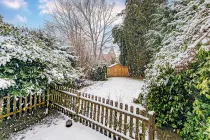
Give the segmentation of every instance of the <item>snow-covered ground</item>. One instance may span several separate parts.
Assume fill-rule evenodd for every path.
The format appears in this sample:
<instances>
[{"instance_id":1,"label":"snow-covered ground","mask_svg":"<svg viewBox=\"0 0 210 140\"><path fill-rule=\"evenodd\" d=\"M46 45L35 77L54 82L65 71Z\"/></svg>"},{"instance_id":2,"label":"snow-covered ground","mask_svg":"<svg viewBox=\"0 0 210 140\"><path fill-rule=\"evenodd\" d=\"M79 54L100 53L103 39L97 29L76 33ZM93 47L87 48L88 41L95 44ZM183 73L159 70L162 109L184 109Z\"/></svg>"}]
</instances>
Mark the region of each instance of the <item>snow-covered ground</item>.
<instances>
[{"instance_id":1,"label":"snow-covered ground","mask_svg":"<svg viewBox=\"0 0 210 140\"><path fill-rule=\"evenodd\" d=\"M48 120L44 123L43 122L41 123L19 132L15 134L11 135L10 139L13 140L109 140L111 139L104 135L94 130L93 129L83 125L80 123L73 122L73 126L69 128L66 127L65 124L68 119L70 119L69 117L62 115L58 115L60 116L52 117L48 117L44 119Z\"/></svg>"},{"instance_id":2,"label":"snow-covered ground","mask_svg":"<svg viewBox=\"0 0 210 140\"><path fill-rule=\"evenodd\" d=\"M108 80L106 81L99 81L90 86L80 89L80 91L86 93L94 95L101 97L108 98L114 101L118 101L123 103L126 104L137 106L141 106L133 103L133 99L138 97L139 93L141 92L141 88L143 85L143 81L138 79L127 78L123 77L114 77L112 78L108 78Z\"/></svg>"}]
</instances>

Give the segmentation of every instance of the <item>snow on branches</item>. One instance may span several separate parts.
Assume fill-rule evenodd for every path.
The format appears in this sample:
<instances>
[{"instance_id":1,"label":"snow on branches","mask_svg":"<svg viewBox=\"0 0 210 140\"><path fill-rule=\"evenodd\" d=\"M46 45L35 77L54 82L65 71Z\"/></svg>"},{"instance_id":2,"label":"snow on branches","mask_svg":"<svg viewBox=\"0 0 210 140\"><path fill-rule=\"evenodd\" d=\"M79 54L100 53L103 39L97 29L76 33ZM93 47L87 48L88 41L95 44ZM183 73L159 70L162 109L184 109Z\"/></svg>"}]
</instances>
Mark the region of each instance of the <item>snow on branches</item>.
<instances>
[{"instance_id":1,"label":"snow on branches","mask_svg":"<svg viewBox=\"0 0 210 140\"><path fill-rule=\"evenodd\" d=\"M23 65L19 66L21 64L18 62L25 63L24 67L31 64L34 69L29 69L33 72L30 73L36 74L37 69L37 77L41 79L47 78L48 84L53 83L67 83L73 79L79 77L81 74L79 70L72 66L72 62L76 61L76 57L69 54L65 51L61 45L49 38L44 34L40 34L37 32L31 31L27 29L21 28L17 28L11 25L7 24L3 22L0 22L0 68L3 68L8 71L9 69L11 74L15 71L20 67L23 67ZM12 85L12 80L0 79L0 84L2 89L6 89ZM35 85L39 85L36 78L34 79L28 75L30 80L26 81ZM16 69L10 68L11 63L15 63ZM6 75L1 73L0 77L7 78ZM26 90L30 89L29 87L34 87L30 83L25 85L30 85ZM14 75L16 74L13 74L13 79L18 79ZM17 59L19 61L13 61Z\"/></svg>"},{"instance_id":2,"label":"snow on branches","mask_svg":"<svg viewBox=\"0 0 210 140\"><path fill-rule=\"evenodd\" d=\"M151 63L146 71L147 83L165 81L163 80L156 79L161 72L162 68L172 67L177 71L185 70L194 59L199 50L199 49L203 49L209 52L210 48L210 0L192 0L188 2L184 0L173 3L169 8L171 11L176 12L174 17L172 21L167 24L168 27L172 27L172 30L170 32L166 32L162 41L161 49L156 55L153 63Z\"/></svg>"}]
</instances>

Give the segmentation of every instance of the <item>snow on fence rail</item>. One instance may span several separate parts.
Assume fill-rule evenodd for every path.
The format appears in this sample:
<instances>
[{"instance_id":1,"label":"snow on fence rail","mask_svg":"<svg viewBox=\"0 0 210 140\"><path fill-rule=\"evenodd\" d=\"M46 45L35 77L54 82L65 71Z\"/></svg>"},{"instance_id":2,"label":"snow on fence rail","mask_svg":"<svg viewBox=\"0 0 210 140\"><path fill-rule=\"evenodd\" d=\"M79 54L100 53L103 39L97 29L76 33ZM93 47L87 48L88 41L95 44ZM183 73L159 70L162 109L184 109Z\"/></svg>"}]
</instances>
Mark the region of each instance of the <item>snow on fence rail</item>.
<instances>
[{"instance_id":1,"label":"snow on fence rail","mask_svg":"<svg viewBox=\"0 0 210 140\"><path fill-rule=\"evenodd\" d=\"M4 119L20 117L25 113L30 113L38 107L43 107L46 101L45 95L44 93L41 95L33 94L33 95L31 94L27 96L22 97L10 96L10 95L0 98L0 124Z\"/></svg>"},{"instance_id":2,"label":"snow on fence rail","mask_svg":"<svg viewBox=\"0 0 210 140\"><path fill-rule=\"evenodd\" d=\"M61 86L57 87L50 89L50 95L49 97L50 103L49 107L63 112L63 113L71 116L80 122L106 135L115 139L125 139L146 140L144 139L154 140L155 122L155 113L148 113L144 110L140 110L139 108L134 109L133 105L129 107L126 103L124 106L123 103L114 102L111 100L84 93L80 93L73 89Z\"/></svg>"}]
</instances>

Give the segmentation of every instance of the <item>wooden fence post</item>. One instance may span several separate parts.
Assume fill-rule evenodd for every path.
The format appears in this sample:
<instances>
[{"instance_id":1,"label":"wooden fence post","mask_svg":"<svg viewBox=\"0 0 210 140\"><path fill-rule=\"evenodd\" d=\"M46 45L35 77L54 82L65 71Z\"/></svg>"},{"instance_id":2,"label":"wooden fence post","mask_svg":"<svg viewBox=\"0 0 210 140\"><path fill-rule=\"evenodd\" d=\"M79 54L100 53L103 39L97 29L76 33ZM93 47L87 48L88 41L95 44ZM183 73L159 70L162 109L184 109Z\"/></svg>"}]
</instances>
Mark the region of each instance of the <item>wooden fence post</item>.
<instances>
[{"instance_id":1,"label":"wooden fence post","mask_svg":"<svg viewBox=\"0 0 210 140\"><path fill-rule=\"evenodd\" d=\"M154 140L154 136L155 132L154 134L155 130L155 113L152 111L150 111L149 114L149 127L148 125L149 129L149 140Z\"/></svg>"},{"instance_id":2,"label":"wooden fence post","mask_svg":"<svg viewBox=\"0 0 210 140\"><path fill-rule=\"evenodd\" d=\"M3 115L2 117L3 113L3 98L1 98L0 101L0 123L2 123L3 119Z\"/></svg>"}]
</instances>

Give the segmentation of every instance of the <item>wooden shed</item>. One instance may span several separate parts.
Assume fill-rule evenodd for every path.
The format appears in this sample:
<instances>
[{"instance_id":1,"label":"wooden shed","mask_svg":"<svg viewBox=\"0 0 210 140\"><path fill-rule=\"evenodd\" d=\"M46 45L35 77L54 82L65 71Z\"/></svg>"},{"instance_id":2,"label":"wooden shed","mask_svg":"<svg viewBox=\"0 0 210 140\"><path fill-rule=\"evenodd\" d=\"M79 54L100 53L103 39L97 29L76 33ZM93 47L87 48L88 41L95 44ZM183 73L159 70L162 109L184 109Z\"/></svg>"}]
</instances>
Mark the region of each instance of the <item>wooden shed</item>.
<instances>
[{"instance_id":1,"label":"wooden shed","mask_svg":"<svg viewBox=\"0 0 210 140\"><path fill-rule=\"evenodd\" d=\"M107 77L128 77L128 67L120 65L120 64L117 63L112 65L108 67L107 68Z\"/></svg>"}]
</instances>

